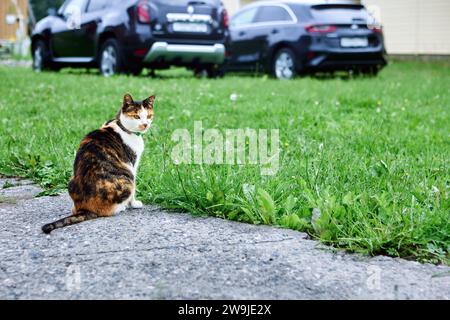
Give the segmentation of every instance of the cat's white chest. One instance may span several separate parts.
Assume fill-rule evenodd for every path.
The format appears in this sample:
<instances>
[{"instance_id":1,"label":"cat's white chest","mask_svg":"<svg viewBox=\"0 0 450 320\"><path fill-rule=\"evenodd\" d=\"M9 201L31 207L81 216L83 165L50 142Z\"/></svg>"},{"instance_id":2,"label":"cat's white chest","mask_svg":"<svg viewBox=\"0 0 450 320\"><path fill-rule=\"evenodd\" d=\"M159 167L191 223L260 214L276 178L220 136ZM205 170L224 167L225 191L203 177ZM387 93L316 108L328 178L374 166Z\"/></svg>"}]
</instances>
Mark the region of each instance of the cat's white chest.
<instances>
[{"instance_id":1,"label":"cat's white chest","mask_svg":"<svg viewBox=\"0 0 450 320\"><path fill-rule=\"evenodd\" d=\"M144 149L144 142L142 137L134 134L130 134L124 133L122 136L123 142L134 151L137 157L140 157Z\"/></svg>"},{"instance_id":2,"label":"cat's white chest","mask_svg":"<svg viewBox=\"0 0 450 320\"><path fill-rule=\"evenodd\" d=\"M144 141L142 137L134 134L129 134L121 130L121 129L117 127L116 126L115 131L119 133L122 139L123 143L129 147L136 155L136 159L134 165L130 163L130 168L135 176L136 176L137 170L140 160L142 154L144 150Z\"/></svg>"}]
</instances>

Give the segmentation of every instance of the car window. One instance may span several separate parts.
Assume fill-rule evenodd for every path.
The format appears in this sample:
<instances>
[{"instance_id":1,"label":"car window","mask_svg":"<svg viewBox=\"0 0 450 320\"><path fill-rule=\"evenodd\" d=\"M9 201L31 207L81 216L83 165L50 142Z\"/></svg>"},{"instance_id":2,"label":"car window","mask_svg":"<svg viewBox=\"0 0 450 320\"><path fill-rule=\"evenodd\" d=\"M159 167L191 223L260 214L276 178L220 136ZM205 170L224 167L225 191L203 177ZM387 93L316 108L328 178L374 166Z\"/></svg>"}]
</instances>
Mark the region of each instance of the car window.
<instances>
[{"instance_id":1,"label":"car window","mask_svg":"<svg viewBox=\"0 0 450 320\"><path fill-rule=\"evenodd\" d=\"M292 18L286 9L280 6L262 6L259 11L256 17L255 22L259 23L260 22L273 22L288 21L286 22L292 21Z\"/></svg>"},{"instance_id":2,"label":"car window","mask_svg":"<svg viewBox=\"0 0 450 320\"><path fill-rule=\"evenodd\" d=\"M245 10L235 15L231 20L231 26L238 26L252 23L256 14L257 10L257 8L252 8Z\"/></svg>"},{"instance_id":3,"label":"car window","mask_svg":"<svg viewBox=\"0 0 450 320\"><path fill-rule=\"evenodd\" d=\"M90 12L91 12L97 11L102 10L109 6L108 5L110 1L108 0L89 0L89 3L87 11Z\"/></svg>"},{"instance_id":4,"label":"car window","mask_svg":"<svg viewBox=\"0 0 450 320\"><path fill-rule=\"evenodd\" d=\"M314 19L318 21L326 23L332 21L338 23L351 23L352 20L361 20L366 21L368 18L368 14L364 6L360 5L316 5L311 7L311 12Z\"/></svg>"},{"instance_id":5,"label":"car window","mask_svg":"<svg viewBox=\"0 0 450 320\"><path fill-rule=\"evenodd\" d=\"M62 8L60 13L64 16L68 16L74 14L76 10L80 14L86 11L87 0L70 0L65 2Z\"/></svg>"}]
</instances>

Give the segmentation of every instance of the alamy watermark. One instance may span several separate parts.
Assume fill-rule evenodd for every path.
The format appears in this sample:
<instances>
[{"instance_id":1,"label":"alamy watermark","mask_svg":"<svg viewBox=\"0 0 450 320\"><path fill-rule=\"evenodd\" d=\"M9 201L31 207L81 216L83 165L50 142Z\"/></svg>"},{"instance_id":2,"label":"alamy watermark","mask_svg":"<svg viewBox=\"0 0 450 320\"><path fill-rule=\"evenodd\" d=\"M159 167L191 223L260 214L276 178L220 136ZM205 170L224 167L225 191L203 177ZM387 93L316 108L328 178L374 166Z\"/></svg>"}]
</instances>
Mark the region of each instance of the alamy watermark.
<instances>
[{"instance_id":1,"label":"alamy watermark","mask_svg":"<svg viewBox=\"0 0 450 320\"><path fill-rule=\"evenodd\" d=\"M373 265L369 265L367 268L367 274L366 285L369 290L380 290L381 288L381 274L382 270L379 266Z\"/></svg>"},{"instance_id":2,"label":"alamy watermark","mask_svg":"<svg viewBox=\"0 0 450 320\"><path fill-rule=\"evenodd\" d=\"M79 265L73 265L73 264L69 266L68 267L66 271L65 280L66 287L68 291L79 291L81 288L81 269Z\"/></svg>"},{"instance_id":3,"label":"alamy watermark","mask_svg":"<svg viewBox=\"0 0 450 320\"><path fill-rule=\"evenodd\" d=\"M262 175L274 175L278 172L279 166L280 147L279 140L279 129L253 129L249 128L241 129L225 129L223 132L215 128L204 129L201 121L194 121L194 133L192 135L188 129L176 129L172 135L172 141L177 142L171 153L171 159L176 164L202 164L211 165L215 164L240 165L260 165L260 171Z\"/></svg>"}]
</instances>

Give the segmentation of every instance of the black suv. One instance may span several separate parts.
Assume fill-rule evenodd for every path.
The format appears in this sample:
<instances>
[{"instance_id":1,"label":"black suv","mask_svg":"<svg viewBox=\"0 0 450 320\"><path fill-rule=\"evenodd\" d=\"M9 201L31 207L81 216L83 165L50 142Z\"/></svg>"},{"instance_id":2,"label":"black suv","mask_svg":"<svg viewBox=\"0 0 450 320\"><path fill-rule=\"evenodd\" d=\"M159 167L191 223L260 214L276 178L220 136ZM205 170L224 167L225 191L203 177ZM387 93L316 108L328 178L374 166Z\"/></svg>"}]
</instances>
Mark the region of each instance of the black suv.
<instances>
[{"instance_id":1,"label":"black suv","mask_svg":"<svg viewBox=\"0 0 450 320\"><path fill-rule=\"evenodd\" d=\"M251 4L241 9L231 18L230 29L232 42L231 47L231 58L227 69L237 71L248 71L257 69L272 74L278 78L287 79L294 77L298 73L321 71L350 70L365 73L376 74L386 63L383 33L381 28L367 11L363 5L331 3L315 1L299 3L295 2L265 2Z\"/></svg>"},{"instance_id":2,"label":"black suv","mask_svg":"<svg viewBox=\"0 0 450 320\"><path fill-rule=\"evenodd\" d=\"M104 76L110 76L119 73L139 74L145 66L151 70L168 68L172 65L185 66L199 73L205 73L209 76L217 76L221 71L221 65L225 62L228 39L228 15L220 0L151 0L67 0L59 9L37 23L32 34L33 68L37 71L44 70L58 70L63 67L98 67Z\"/></svg>"}]
</instances>

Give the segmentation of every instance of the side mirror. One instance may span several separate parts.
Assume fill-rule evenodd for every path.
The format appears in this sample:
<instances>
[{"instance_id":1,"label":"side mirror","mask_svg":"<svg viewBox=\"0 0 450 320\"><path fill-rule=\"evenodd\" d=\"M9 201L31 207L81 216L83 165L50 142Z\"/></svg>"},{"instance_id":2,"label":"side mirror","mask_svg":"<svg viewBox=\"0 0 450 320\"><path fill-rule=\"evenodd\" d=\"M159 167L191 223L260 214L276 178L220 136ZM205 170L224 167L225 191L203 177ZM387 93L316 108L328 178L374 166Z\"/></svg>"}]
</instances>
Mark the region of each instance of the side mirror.
<instances>
[{"instance_id":1,"label":"side mirror","mask_svg":"<svg viewBox=\"0 0 450 320\"><path fill-rule=\"evenodd\" d=\"M52 7L53 8L49 8L47 11L48 16L56 16L57 14L57 13L56 9Z\"/></svg>"}]
</instances>

